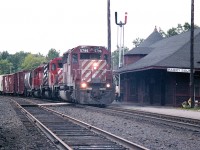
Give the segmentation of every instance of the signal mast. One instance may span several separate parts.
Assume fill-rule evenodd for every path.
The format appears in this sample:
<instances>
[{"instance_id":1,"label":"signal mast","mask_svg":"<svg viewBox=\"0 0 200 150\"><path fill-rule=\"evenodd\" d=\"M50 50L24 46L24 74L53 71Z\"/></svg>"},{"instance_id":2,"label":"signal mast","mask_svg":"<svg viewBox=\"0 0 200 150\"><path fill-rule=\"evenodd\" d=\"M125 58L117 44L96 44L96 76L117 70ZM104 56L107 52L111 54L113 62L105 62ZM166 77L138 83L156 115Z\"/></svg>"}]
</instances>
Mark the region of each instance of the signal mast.
<instances>
[{"instance_id":1,"label":"signal mast","mask_svg":"<svg viewBox=\"0 0 200 150\"><path fill-rule=\"evenodd\" d=\"M126 25L127 21L127 12L125 12L125 17L124 22L120 21L119 23L118 20L117 12L115 12L115 22L117 26L118 24L117 34L117 48L119 51L119 63L118 68L121 68L124 64L124 25ZM121 97L121 92L120 87L121 89L120 82L120 73L117 78L116 76L117 79L118 77L118 82L119 90L118 88L119 92L119 97ZM120 29L120 34L118 31L119 27ZM120 36L120 40L118 41L118 38L119 40L118 36ZM119 41L120 45L118 45L118 43Z\"/></svg>"}]
</instances>

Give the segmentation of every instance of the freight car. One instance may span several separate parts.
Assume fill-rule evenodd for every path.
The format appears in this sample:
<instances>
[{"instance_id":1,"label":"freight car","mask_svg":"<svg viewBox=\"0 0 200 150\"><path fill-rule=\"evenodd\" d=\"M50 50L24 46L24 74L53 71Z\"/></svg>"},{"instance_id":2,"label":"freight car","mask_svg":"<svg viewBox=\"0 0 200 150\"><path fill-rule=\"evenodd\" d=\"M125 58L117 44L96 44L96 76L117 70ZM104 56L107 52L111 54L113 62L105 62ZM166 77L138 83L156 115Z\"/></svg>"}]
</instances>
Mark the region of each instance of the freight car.
<instances>
[{"instance_id":1,"label":"freight car","mask_svg":"<svg viewBox=\"0 0 200 150\"><path fill-rule=\"evenodd\" d=\"M20 71L15 73L10 74L0 75L0 94L19 95L24 95L24 78L25 72L28 72L26 71Z\"/></svg>"},{"instance_id":2,"label":"freight car","mask_svg":"<svg viewBox=\"0 0 200 150\"><path fill-rule=\"evenodd\" d=\"M21 95L37 97L42 98L46 98L61 99L65 101L79 103L84 104L106 105L113 102L115 97L115 89L113 84L112 75L110 55L108 50L104 47L98 46L79 46L69 50L61 57L55 58L45 64L43 64L30 71L23 71L12 74L3 75L0 79L0 84L2 79L2 85L3 89L2 93L6 94Z\"/></svg>"},{"instance_id":3,"label":"freight car","mask_svg":"<svg viewBox=\"0 0 200 150\"><path fill-rule=\"evenodd\" d=\"M0 75L0 95L4 94L3 93L3 75Z\"/></svg>"}]
</instances>

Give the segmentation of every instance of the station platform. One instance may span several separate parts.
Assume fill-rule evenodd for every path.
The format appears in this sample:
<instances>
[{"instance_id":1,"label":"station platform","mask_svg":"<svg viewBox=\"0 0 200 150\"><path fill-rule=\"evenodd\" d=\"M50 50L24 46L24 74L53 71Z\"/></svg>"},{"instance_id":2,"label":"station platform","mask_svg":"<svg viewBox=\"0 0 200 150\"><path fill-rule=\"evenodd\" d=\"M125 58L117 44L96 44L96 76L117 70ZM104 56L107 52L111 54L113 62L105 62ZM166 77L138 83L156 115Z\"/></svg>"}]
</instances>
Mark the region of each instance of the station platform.
<instances>
[{"instance_id":1,"label":"station platform","mask_svg":"<svg viewBox=\"0 0 200 150\"><path fill-rule=\"evenodd\" d=\"M194 110L178 108L174 107L164 106L141 106L141 105L139 106L136 104L128 102L118 102L114 101L111 105L112 106L119 107L127 109L130 109L143 111L150 112L154 113L163 114L174 116L177 116L186 118L190 118L200 120L200 110Z\"/></svg>"}]
</instances>

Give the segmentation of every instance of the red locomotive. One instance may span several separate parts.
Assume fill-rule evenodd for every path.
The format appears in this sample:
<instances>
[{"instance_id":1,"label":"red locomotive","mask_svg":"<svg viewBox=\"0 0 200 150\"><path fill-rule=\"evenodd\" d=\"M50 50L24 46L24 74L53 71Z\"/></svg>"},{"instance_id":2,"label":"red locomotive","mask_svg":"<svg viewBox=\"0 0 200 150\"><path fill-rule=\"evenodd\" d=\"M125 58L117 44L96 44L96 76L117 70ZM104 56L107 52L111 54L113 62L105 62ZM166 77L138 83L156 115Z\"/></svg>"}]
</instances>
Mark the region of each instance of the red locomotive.
<instances>
[{"instance_id":1,"label":"red locomotive","mask_svg":"<svg viewBox=\"0 0 200 150\"><path fill-rule=\"evenodd\" d=\"M43 64L36 68L31 71L23 71L11 74L0 76L0 93L7 94L5 93L14 94L22 94L26 96L30 96L56 99L60 98L65 101L74 102L82 104L87 104L104 105L112 103L114 99L114 91L115 91L112 79L112 71L111 69L109 51L105 47L97 46L79 46L69 50L61 57L55 58L46 64Z\"/></svg>"},{"instance_id":2,"label":"red locomotive","mask_svg":"<svg viewBox=\"0 0 200 150\"><path fill-rule=\"evenodd\" d=\"M112 83L112 73L109 56L109 52L106 48L97 46L79 46L69 50L69 51L63 54L63 82L60 87L59 96L64 100L70 101L74 101L81 104L109 104L113 102L114 98L114 87Z\"/></svg>"}]
</instances>

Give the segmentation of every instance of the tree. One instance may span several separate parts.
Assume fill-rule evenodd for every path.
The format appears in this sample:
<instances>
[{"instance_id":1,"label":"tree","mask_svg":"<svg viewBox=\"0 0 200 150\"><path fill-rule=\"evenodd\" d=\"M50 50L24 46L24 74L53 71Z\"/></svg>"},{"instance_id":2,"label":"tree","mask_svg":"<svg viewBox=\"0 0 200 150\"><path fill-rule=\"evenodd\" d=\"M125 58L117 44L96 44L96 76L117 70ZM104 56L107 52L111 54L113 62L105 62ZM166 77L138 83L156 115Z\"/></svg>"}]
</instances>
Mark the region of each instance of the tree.
<instances>
[{"instance_id":1,"label":"tree","mask_svg":"<svg viewBox=\"0 0 200 150\"><path fill-rule=\"evenodd\" d=\"M175 36L173 35L178 35L177 28L173 28L175 27L172 28L168 30L166 35L168 36L166 37Z\"/></svg>"},{"instance_id":2,"label":"tree","mask_svg":"<svg viewBox=\"0 0 200 150\"><path fill-rule=\"evenodd\" d=\"M136 47L138 47L144 40L144 39L137 37L139 38L137 38L133 41L133 45Z\"/></svg>"},{"instance_id":3,"label":"tree","mask_svg":"<svg viewBox=\"0 0 200 150\"><path fill-rule=\"evenodd\" d=\"M7 60L1 59L0 62L0 74L6 74L11 73L11 70L13 66L14 65Z\"/></svg>"},{"instance_id":4,"label":"tree","mask_svg":"<svg viewBox=\"0 0 200 150\"><path fill-rule=\"evenodd\" d=\"M36 55L32 54L28 54L25 58L21 66L22 69L27 70L31 70L37 67L46 62L46 61L45 57L37 54Z\"/></svg>"},{"instance_id":5,"label":"tree","mask_svg":"<svg viewBox=\"0 0 200 150\"><path fill-rule=\"evenodd\" d=\"M8 58L10 54L6 51L2 51L4 52L0 52L0 59L4 59L4 60Z\"/></svg>"},{"instance_id":6,"label":"tree","mask_svg":"<svg viewBox=\"0 0 200 150\"><path fill-rule=\"evenodd\" d=\"M21 51L20 52L16 52L15 54L9 56L8 59L13 65L13 68L12 69L16 71L20 71L21 70L21 66L25 58L29 53L28 53Z\"/></svg>"},{"instance_id":7,"label":"tree","mask_svg":"<svg viewBox=\"0 0 200 150\"><path fill-rule=\"evenodd\" d=\"M51 48L48 53L46 57L47 60L49 61L53 59L54 58L59 57L60 52L57 52L56 49Z\"/></svg>"},{"instance_id":8,"label":"tree","mask_svg":"<svg viewBox=\"0 0 200 150\"><path fill-rule=\"evenodd\" d=\"M173 27L166 31L168 32L166 33L165 34L163 30L158 31L164 36L162 37L169 37L180 34L186 32L191 29L191 25L188 23L186 21L184 25L178 24L177 27ZM194 29L199 28L196 24L194 28L196 28Z\"/></svg>"},{"instance_id":9,"label":"tree","mask_svg":"<svg viewBox=\"0 0 200 150\"><path fill-rule=\"evenodd\" d=\"M113 51L111 55L112 59L112 63L113 67L118 66L119 66L119 47L117 50ZM129 49L126 47L124 47L124 53L128 51Z\"/></svg>"}]
</instances>

